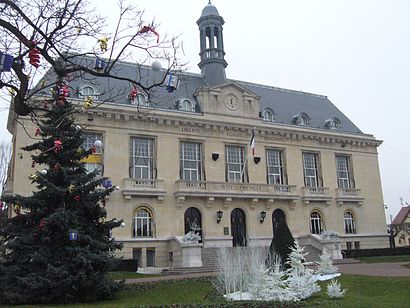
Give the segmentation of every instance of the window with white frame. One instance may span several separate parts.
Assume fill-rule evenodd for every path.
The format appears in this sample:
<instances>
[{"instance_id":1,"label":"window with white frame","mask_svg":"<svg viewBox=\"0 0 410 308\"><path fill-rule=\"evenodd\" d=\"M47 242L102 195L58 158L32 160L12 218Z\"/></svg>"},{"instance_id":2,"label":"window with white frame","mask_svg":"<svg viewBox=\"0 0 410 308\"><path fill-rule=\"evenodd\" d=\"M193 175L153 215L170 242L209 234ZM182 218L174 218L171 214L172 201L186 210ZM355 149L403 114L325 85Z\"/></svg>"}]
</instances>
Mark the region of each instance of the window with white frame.
<instances>
[{"instance_id":1,"label":"window with white frame","mask_svg":"<svg viewBox=\"0 0 410 308\"><path fill-rule=\"evenodd\" d=\"M103 160L102 162L103 147L95 147L95 151L96 152L81 160L83 161L87 173L93 172L93 171L97 170L102 177L103 173ZM96 140L100 140L104 144L103 134L98 133L88 132L84 132L83 135L83 145L82 145L85 150L89 150L92 146L93 147Z\"/></svg>"},{"instance_id":2,"label":"window with white frame","mask_svg":"<svg viewBox=\"0 0 410 308\"><path fill-rule=\"evenodd\" d=\"M136 102L138 106L145 107L149 107L149 103L147 97L142 93L138 93L136 98L137 102Z\"/></svg>"},{"instance_id":3,"label":"window with white frame","mask_svg":"<svg viewBox=\"0 0 410 308\"><path fill-rule=\"evenodd\" d=\"M133 237L153 237L154 232L153 231L153 221L151 212L148 209L144 208L139 208L134 212L133 223Z\"/></svg>"},{"instance_id":4,"label":"window with white frame","mask_svg":"<svg viewBox=\"0 0 410 308\"><path fill-rule=\"evenodd\" d=\"M130 140L130 174L131 178L140 179L154 179L154 138L136 137L132 137Z\"/></svg>"},{"instance_id":5,"label":"window with white frame","mask_svg":"<svg viewBox=\"0 0 410 308\"><path fill-rule=\"evenodd\" d=\"M202 164L201 143L197 142L193 142L183 141L180 145L180 158L181 178L186 181L202 181Z\"/></svg>"},{"instance_id":6,"label":"window with white frame","mask_svg":"<svg viewBox=\"0 0 410 308\"><path fill-rule=\"evenodd\" d=\"M81 98L85 98L89 96L94 99L98 99L98 94L95 88L89 85L85 86L83 86L79 92L79 97Z\"/></svg>"},{"instance_id":7,"label":"window with white frame","mask_svg":"<svg viewBox=\"0 0 410 308\"><path fill-rule=\"evenodd\" d=\"M83 145L84 149L88 150L92 148L94 145L95 141L100 140L104 145L103 140L103 135L99 133L88 132L84 132L83 135ZM95 150L96 150L95 154L102 154L103 152L103 147L96 147Z\"/></svg>"},{"instance_id":8,"label":"window with white frame","mask_svg":"<svg viewBox=\"0 0 410 308\"><path fill-rule=\"evenodd\" d=\"M226 182L245 182L245 168L244 164L245 160L244 153L244 146L234 146L226 145Z\"/></svg>"},{"instance_id":9,"label":"window with white frame","mask_svg":"<svg viewBox=\"0 0 410 308\"><path fill-rule=\"evenodd\" d=\"M351 169L350 166L350 158L349 156L341 155L336 155L336 167L337 175L338 187L342 189L348 189L353 188L352 185L353 182Z\"/></svg>"},{"instance_id":10,"label":"window with white frame","mask_svg":"<svg viewBox=\"0 0 410 308\"><path fill-rule=\"evenodd\" d=\"M284 185L284 172L283 155L283 151L281 150L271 149L267 149L266 151L267 167L267 174L268 184Z\"/></svg>"},{"instance_id":11,"label":"window with white frame","mask_svg":"<svg viewBox=\"0 0 410 308\"><path fill-rule=\"evenodd\" d=\"M272 122L274 121L274 117L273 112L269 110L265 110L263 113L263 120L268 122Z\"/></svg>"},{"instance_id":12,"label":"window with white frame","mask_svg":"<svg viewBox=\"0 0 410 308\"><path fill-rule=\"evenodd\" d=\"M322 230L322 220L321 215L318 211L314 211L311 213L310 220L310 228L311 234L321 234Z\"/></svg>"},{"instance_id":13,"label":"window with white frame","mask_svg":"<svg viewBox=\"0 0 410 308\"><path fill-rule=\"evenodd\" d=\"M352 212L350 211L346 211L344 214L344 223L345 233L348 234L356 234L356 224L354 216Z\"/></svg>"},{"instance_id":14,"label":"window with white frame","mask_svg":"<svg viewBox=\"0 0 410 308\"><path fill-rule=\"evenodd\" d=\"M178 109L181 111L194 112L195 110L195 104L193 103L188 99L183 99L178 101Z\"/></svg>"},{"instance_id":15,"label":"window with white frame","mask_svg":"<svg viewBox=\"0 0 410 308\"><path fill-rule=\"evenodd\" d=\"M303 152L303 160L304 178L305 186L308 187L318 187L320 186L319 179L319 169L318 158L318 154L316 153Z\"/></svg>"}]
</instances>

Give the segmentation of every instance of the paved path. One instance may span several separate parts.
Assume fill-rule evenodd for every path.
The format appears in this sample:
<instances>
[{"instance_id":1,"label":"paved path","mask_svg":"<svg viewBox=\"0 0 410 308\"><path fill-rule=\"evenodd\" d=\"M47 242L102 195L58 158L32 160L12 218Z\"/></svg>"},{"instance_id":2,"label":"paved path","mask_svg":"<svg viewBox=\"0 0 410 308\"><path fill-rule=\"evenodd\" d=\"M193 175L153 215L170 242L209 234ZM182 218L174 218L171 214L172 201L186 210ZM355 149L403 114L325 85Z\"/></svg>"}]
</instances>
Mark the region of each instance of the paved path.
<instances>
[{"instance_id":1,"label":"paved path","mask_svg":"<svg viewBox=\"0 0 410 308\"><path fill-rule=\"evenodd\" d=\"M348 274L358 275L373 276L396 277L410 277L410 269L403 266L404 264L408 264L408 262L397 262L395 263L363 263L341 264L337 265L341 273ZM143 282L151 282L173 280L202 277L213 276L216 274L211 272L207 272L205 273L194 273L179 275L169 275L143 278L127 279L125 283L129 284Z\"/></svg>"},{"instance_id":2,"label":"paved path","mask_svg":"<svg viewBox=\"0 0 410 308\"><path fill-rule=\"evenodd\" d=\"M408 262L397 262L393 263L364 263L342 264L337 265L341 273L347 274L360 275L374 276L397 277L410 277L410 269L403 266L404 264L408 264Z\"/></svg>"}]
</instances>

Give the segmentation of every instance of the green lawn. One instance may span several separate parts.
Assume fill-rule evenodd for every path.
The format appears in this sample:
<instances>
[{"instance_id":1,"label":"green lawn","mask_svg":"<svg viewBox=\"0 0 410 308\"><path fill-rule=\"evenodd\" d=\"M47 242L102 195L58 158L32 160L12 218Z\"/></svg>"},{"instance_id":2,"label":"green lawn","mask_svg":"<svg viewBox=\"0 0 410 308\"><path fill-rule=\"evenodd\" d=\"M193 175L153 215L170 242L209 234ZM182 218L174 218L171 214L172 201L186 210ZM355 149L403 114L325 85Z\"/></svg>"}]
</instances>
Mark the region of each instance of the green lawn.
<instances>
[{"instance_id":1,"label":"green lawn","mask_svg":"<svg viewBox=\"0 0 410 308\"><path fill-rule=\"evenodd\" d=\"M109 272L108 275L114 280L119 280L136 278L140 278L155 277L160 276L162 275L148 274L142 274L134 272L122 271L118 271L114 272Z\"/></svg>"},{"instance_id":2,"label":"green lawn","mask_svg":"<svg viewBox=\"0 0 410 308\"><path fill-rule=\"evenodd\" d=\"M399 255L395 256L390 256L370 257L362 257L358 258L359 260L364 262L367 263L380 263L399 262L410 262L410 255Z\"/></svg>"},{"instance_id":3,"label":"green lawn","mask_svg":"<svg viewBox=\"0 0 410 308\"><path fill-rule=\"evenodd\" d=\"M342 275L339 279L343 287L348 289L345 297L341 299L329 299L326 294L326 282L321 282L322 291L308 300L309 301L302 302L302 306L311 307L349 307L353 308L368 307L410 307L410 277L399 277L395 278L362 276L350 275ZM148 283L135 285L119 293L118 299L110 301L106 301L90 304L41 306L44 307L62 307L66 308L77 307L139 307L145 305L169 305L177 303L182 304L206 304L210 307L217 307L223 300L219 297L211 296L215 294L211 283L207 281L195 280L183 280L177 281L160 282L153 284ZM40 307L38 306L12 306L15 307ZM236 307L241 307L240 303L237 303ZM266 307L271 307L269 303Z\"/></svg>"}]
</instances>

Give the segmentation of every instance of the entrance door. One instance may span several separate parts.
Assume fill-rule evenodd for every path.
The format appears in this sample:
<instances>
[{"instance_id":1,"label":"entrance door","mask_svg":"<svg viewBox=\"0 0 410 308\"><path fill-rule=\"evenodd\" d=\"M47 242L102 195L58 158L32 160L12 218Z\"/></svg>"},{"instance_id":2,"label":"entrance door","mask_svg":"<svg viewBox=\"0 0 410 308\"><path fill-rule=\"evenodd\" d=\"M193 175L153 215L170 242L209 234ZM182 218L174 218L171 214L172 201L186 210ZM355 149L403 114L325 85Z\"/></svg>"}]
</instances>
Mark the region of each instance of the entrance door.
<instances>
[{"instance_id":1,"label":"entrance door","mask_svg":"<svg viewBox=\"0 0 410 308\"><path fill-rule=\"evenodd\" d=\"M275 232L275 230L281 221L286 223L286 220L284 212L280 209L277 209L273 212L272 217L272 223L274 234Z\"/></svg>"},{"instance_id":2,"label":"entrance door","mask_svg":"<svg viewBox=\"0 0 410 308\"><path fill-rule=\"evenodd\" d=\"M202 242L202 226L201 215L200 211L196 208L194 207L190 207L185 211L184 218L184 219L185 228L184 231L186 235L193 227L195 229L194 232L199 234L201 237L201 241L199 242Z\"/></svg>"},{"instance_id":3,"label":"entrance door","mask_svg":"<svg viewBox=\"0 0 410 308\"><path fill-rule=\"evenodd\" d=\"M241 246L245 246L247 245L246 234L246 227L245 214L242 209L237 208L232 211L231 216L231 234L233 238L233 245L234 247Z\"/></svg>"}]
</instances>

